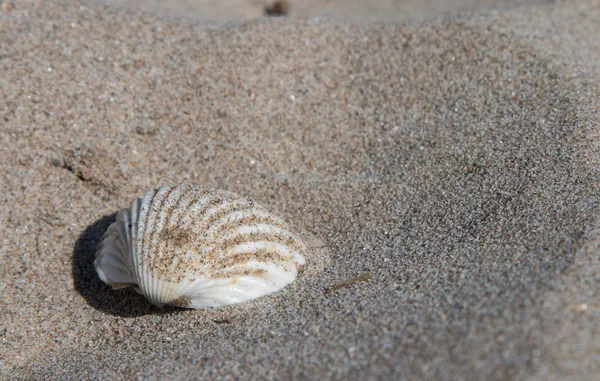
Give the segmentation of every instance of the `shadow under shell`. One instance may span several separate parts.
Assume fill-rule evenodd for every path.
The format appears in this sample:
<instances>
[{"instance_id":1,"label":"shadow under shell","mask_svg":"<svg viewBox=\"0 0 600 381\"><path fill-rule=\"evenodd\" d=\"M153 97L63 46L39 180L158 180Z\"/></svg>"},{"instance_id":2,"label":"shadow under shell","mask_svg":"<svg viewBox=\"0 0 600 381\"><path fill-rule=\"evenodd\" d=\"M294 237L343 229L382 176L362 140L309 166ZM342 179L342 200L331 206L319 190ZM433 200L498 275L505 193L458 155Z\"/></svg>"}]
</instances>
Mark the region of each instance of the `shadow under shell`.
<instances>
[{"instance_id":1,"label":"shadow under shell","mask_svg":"<svg viewBox=\"0 0 600 381\"><path fill-rule=\"evenodd\" d=\"M100 280L94 266L95 253L104 233L110 224L115 221L117 213L113 213L102 217L90 225L81 233L74 246L72 261L72 271L74 287L77 292L82 295L90 306L103 312L122 317L135 317L150 314L172 313L178 311L186 311L182 308L172 307L159 308L153 305L131 287L119 290L115 290Z\"/></svg>"}]
</instances>

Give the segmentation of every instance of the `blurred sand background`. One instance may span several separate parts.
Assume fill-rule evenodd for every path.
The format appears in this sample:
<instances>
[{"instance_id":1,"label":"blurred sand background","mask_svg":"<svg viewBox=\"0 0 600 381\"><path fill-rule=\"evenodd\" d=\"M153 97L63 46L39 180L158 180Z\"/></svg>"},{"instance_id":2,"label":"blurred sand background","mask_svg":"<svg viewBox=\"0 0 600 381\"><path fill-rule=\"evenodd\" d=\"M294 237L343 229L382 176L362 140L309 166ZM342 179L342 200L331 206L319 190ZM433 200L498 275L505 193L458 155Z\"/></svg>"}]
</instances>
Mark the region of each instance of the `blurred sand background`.
<instances>
[{"instance_id":1,"label":"blurred sand background","mask_svg":"<svg viewBox=\"0 0 600 381\"><path fill-rule=\"evenodd\" d=\"M397 23L411 21L418 21L442 15L449 15L470 12L497 10L505 10L532 5L549 3L542 0L503 0L379 0L373 1L351 0L227 0L223 1L215 0L173 0L169 1L159 0L86 0L90 3L101 3L125 9L142 10L146 12L168 16L184 17L192 20L222 22L241 21L259 18L265 15L265 10L273 8L277 3L287 4L287 15L300 18L315 17L325 17L331 20L348 21L356 24L387 23Z\"/></svg>"},{"instance_id":2,"label":"blurred sand background","mask_svg":"<svg viewBox=\"0 0 600 381\"><path fill-rule=\"evenodd\" d=\"M468 1L294 1L286 17L266 17L261 1L64 1L0 1L0 363L1 379L290 379L595 380L600 371L599 161L600 1L594 0L564 2ZM96 244L118 210L153 185L196 181L250 196L292 224L310 242L309 267L296 282L279 293L237 306L203 311L155 308L131 290L114 291L98 280L92 264ZM331 286L365 273L370 279L333 290Z\"/></svg>"}]
</instances>

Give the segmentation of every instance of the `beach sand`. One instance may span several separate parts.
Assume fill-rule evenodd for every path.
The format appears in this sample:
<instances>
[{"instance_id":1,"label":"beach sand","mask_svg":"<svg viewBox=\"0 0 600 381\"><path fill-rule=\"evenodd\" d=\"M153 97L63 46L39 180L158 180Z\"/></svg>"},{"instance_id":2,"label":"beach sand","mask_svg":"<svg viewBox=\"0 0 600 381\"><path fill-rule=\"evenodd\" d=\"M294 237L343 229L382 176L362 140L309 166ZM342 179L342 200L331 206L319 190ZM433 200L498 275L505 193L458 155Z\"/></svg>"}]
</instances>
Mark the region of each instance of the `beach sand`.
<instances>
[{"instance_id":1,"label":"beach sand","mask_svg":"<svg viewBox=\"0 0 600 381\"><path fill-rule=\"evenodd\" d=\"M260 3L219 18L223 5L199 2L184 13L160 10L140 1L131 5L26 0L0 3L0 374L3 379L283 379L593 380L600 373L599 224L599 156L600 2L596 0L550 3L487 2L480 6L448 1L434 9L381 1L381 7L359 20L340 2L313 5L299 2L288 17L265 18ZM159 309L130 289L114 291L99 280L92 265L96 245L118 210L153 186L195 181L253 198L288 222L309 244L307 271L281 292L240 305L210 310ZM363 275L363 281L332 288L336 284Z\"/></svg>"}]
</instances>

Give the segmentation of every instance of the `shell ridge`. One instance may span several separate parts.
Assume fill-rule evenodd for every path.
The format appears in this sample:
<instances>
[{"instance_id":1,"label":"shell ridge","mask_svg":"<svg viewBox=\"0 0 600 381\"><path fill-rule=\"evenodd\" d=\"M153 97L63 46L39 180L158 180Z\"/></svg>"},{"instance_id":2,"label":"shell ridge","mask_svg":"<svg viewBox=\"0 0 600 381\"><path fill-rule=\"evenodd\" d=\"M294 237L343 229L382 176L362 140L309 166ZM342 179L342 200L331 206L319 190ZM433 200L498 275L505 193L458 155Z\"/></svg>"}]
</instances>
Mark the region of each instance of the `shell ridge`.
<instances>
[{"instance_id":1,"label":"shell ridge","mask_svg":"<svg viewBox=\"0 0 600 381\"><path fill-rule=\"evenodd\" d=\"M185 230L192 224L194 224L195 220L193 217L198 217L202 218L200 221L195 223L196 227L202 226L199 224L204 218L206 214L211 209L217 207L222 202L223 196L219 193L212 195L211 196L210 192L207 194L203 194L189 206L189 218L182 221L182 226Z\"/></svg>"},{"instance_id":2,"label":"shell ridge","mask_svg":"<svg viewBox=\"0 0 600 381\"><path fill-rule=\"evenodd\" d=\"M161 247L157 247L157 242L160 238L162 232L163 234L167 227L166 222L169 212L173 212L173 207L172 202L173 198L178 196L179 187L168 189L156 210L153 221L153 228L150 239L150 244L155 248L156 258L161 258L162 256Z\"/></svg>"},{"instance_id":3,"label":"shell ridge","mask_svg":"<svg viewBox=\"0 0 600 381\"><path fill-rule=\"evenodd\" d=\"M131 240L131 253L133 265L133 270L136 281L139 285L140 280L139 275L139 264L138 255L139 249L138 244L137 229L139 218L141 200L138 198L132 202L131 207L131 224L130 228Z\"/></svg>"},{"instance_id":4,"label":"shell ridge","mask_svg":"<svg viewBox=\"0 0 600 381\"><path fill-rule=\"evenodd\" d=\"M304 262L304 258L300 255L290 250L285 246L278 243L267 241L249 241L240 244L235 247L233 251L238 254L247 253L252 253L259 249L265 250L270 253L273 252L278 253L276 252L280 251L288 255L299 263L300 261Z\"/></svg>"},{"instance_id":5,"label":"shell ridge","mask_svg":"<svg viewBox=\"0 0 600 381\"><path fill-rule=\"evenodd\" d=\"M166 199L161 208L162 213L159 214L159 218L156 224L159 237L170 229L169 222L176 209L179 202L184 195L188 193L190 187L184 184L181 184L176 187L174 187L166 197ZM157 270L157 274L164 272L168 274L173 273L175 260L178 256L173 253L169 256L167 250L168 240L164 238L160 240L160 244L153 242L157 256L165 266L161 266ZM172 297L174 290L174 286L173 282L169 282L166 287L163 287L155 290L158 300L164 303L168 303ZM167 210L163 210L165 202L169 207Z\"/></svg>"},{"instance_id":6,"label":"shell ridge","mask_svg":"<svg viewBox=\"0 0 600 381\"><path fill-rule=\"evenodd\" d=\"M203 213L207 207L213 204L220 199L219 195L212 195L206 191L207 189L203 187L194 187L191 189L198 191L199 195L193 199L181 213L182 214L188 212L186 216L178 221L177 227L177 231L185 231L191 228L190 225L192 225L196 220L197 215ZM183 260L182 252L180 255L176 256L176 260L172 262L171 275L176 277L176 280L181 280L185 274L183 270L175 271L174 270L177 266L183 269L186 264Z\"/></svg>"},{"instance_id":7,"label":"shell ridge","mask_svg":"<svg viewBox=\"0 0 600 381\"><path fill-rule=\"evenodd\" d=\"M135 244L135 252L134 256L136 264L135 265L138 283L138 292L145 296L143 289L145 285L145 280L143 277L143 264L141 256L142 254L142 238L145 227L148 204L156 192L156 189L152 189L145 194L142 198L139 198L134 201L138 212L133 215L137 216L135 223L132 223L132 236L134 236Z\"/></svg>"},{"instance_id":8,"label":"shell ridge","mask_svg":"<svg viewBox=\"0 0 600 381\"><path fill-rule=\"evenodd\" d=\"M205 227L210 226L215 221L220 218L222 218L234 212L239 211L246 210L246 208L254 206L245 199L238 199L231 201L225 201L220 204L213 207L207 210L199 224L200 225Z\"/></svg>"},{"instance_id":9,"label":"shell ridge","mask_svg":"<svg viewBox=\"0 0 600 381\"><path fill-rule=\"evenodd\" d=\"M138 222L136 225L136 256L137 262L136 269L138 276L138 292L147 297L145 291L147 281L144 276L144 269L145 265L142 257L143 253L143 239L149 207L155 195L157 190L153 188L153 190L145 194L139 203Z\"/></svg>"},{"instance_id":10,"label":"shell ridge","mask_svg":"<svg viewBox=\"0 0 600 381\"><path fill-rule=\"evenodd\" d=\"M132 276L134 271L133 266L132 248L131 241L131 233L128 227L130 223L130 213L129 209L124 209L117 215L117 223L119 231L119 236L121 244L121 248L123 252L123 256L125 257L126 263L129 267L129 271Z\"/></svg>"},{"instance_id":11,"label":"shell ridge","mask_svg":"<svg viewBox=\"0 0 600 381\"><path fill-rule=\"evenodd\" d=\"M150 240L150 244L153 249L153 253L152 286L148 291L156 301L157 303L164 304L166 297L171 287L171 283L166 283L166 286L160 287L159 277L164 271L162 264L169 258L164 258L164 252L163 248L164 240L159 239L165 230L165 221L169 210L172 210L171 199L176 196L181 187L177 187L170 187L165 189L159 206L157 207L153 222L153 228Z\"/></svg>"},{"instance_id":12,"label":"shell ridge","mask_svg":"<svg viewBox=\"0 0 600 381\"><path fill-rule=\"evenodd\" d=\"M97 252L96 257L94 262L94 266L101 280L108 284L114 288L120 288L125 287L130 284L135 283L135 279L130 276L126 263L124 262L124 258L118 248L113 246L109 246Z\"/></svg>"},{"instance_id":13,"label":"shell ridge","mask_svg":"<svg viewBox=\"0 0 600 381\"><path fill-rule=\"evenodd\" d=\"M159 264L161 263L160 253L156 244L157 238L161 230L159 224L161 217L163 208L173 190L173 186L164 186L158 189L157 195L158 199L152 203L151 211L148 217L149 219L146 225L146 230L151 229L147 235L145 233L147 240L144 254L146 261L150 266L150 268L146 270L149 280L148 288L144 291L158 304L162 304L159 299L158 291L159 287L158 276L160 272Z\"/></svg>"},{"instance_id":14,"label":"shell ridge","mask_svg":"<svg viewBox=\"0 0 600 381\"><path fill-rule=\"evenodd\" d=\"M105 263L111 265L115 269L117 269L124 273L128 273L129 269L126 263L121 260L121 256L119 251L112 247L104 250L100 255L102 259L105 259Z\"/></svg>"},{"instance_id":15,"label":"shell ridge","mask_svg":"<svg viewBox=\"0 0 600 381\"><path fill-rule=\"evenodd\" d=\"M124 241L126 232L124 232L122 222L120 221L121 213L119 213L115 221L111 223L103 235L100 243L97 248L96 257L94 261L94 266L100 278L106 283L115 288L122 288L134 283L136 281L131 272L129 252L129 248Z\"/></svg>"},{"instance_id":16,"label":"shell ridge","mask_svg":"<svg viewBox=\"0 0 600 381\"><path fill-rule=\"evenodd\" d=\"M181 229L181 225L180 220L182 216L188 209L192 203L205 196L205 194L195 198L193 197L188 197L192 191L201 189L197 185L189 184L181 184L181 186L186 189L183 191L173 207L166 226L167 229ZM180 255L173 255L173 257L168 272L172 274L178 266L181 266L181 260ZM173 283L169 283L167 293L175 294ZM174 296L176 299L180 295ZM165 241L165 246L168 244Z\"/></svg>"},{"instance_id":17,"label":"shell ridge","mask_svg":"<svg viewBox=\"0 0 600 381\"><path fill-rule=\"evenodd\" d=\"M138 258L140 262L139 271L141 284L140 285L140 289L145 296L155 304L156 304L148 291L151 281L148 275L149 259L148 253L146 253L146 244L150 215L152 212L152 206L159 194L160 189L153 189L152 193L147 195L148 197L144 196L140 213L140 221L144 222L140 224L140 228L138 232L138 239L140 243L140 250L138 253Z\"/></svg>"},{"instance_id":18,"label":"shell ridge","mask_svg":"<svg viewBox=\"0 0 600 381\"><path fill-rule=\"evenodd\" d=\"M236 273L244 270L249 262L257 259L263 256L262 260L272 262L285 262L287 259L275 250L268 251L262 247L255 247L249 250L238 252L234 252L235 248L234 249L228 250L227 256L219 261L219 267L215 267L212 271L216 274L227 274ZM219 247L211 251L212 256L226 256ZM251 241L243 243L249 245L256 243Z\"/></svg>"},{"instance_id":19,"label":"shell ridge","mask_svg":"<svg viewBox=\"0 0 600 381\"><path fill-rule=\"evenodd\" d=\"M182 214L187 211L187 207L193 202L193 199L186 197L196 188L192 186L188 186L188 187L180 196L173 208L173 212L169 218L168 225L169 227L173 227L179 219ZM188 205L182 208L182 204L184 205L189 201Z\"/></svg>"},{"instance_id":20,"label":"shell ridge","mask_svg":"<svg viewBox=\"0 0 600 381\"><path fill-rule=\"evenodd\" d=\"M183 199L185 203L185 201L190 192L195 189L195 186L187 184L180 184L179 187L183 190L174 204L172 208L171 213L166 224L166 229L171 229L175 228L175 221L177 221L185 210L185 208L182 212L181 204ZM175 270L176 266L180 263L180 259L178 255L173 255L168 272L172 274ZM166 292L170 294L175 298L179 297L179 295L175 295L174 285L171 281L168 285ZM164 239L163 248L165 248L168 243ZM164 295L162 299L166 299ZM165 302L170 302L170 300Z\"/></svg>"},{"instance_id":21,"label":"shell ridge","mask_svg":"<svg viewBox=\"0 0 600 381\"><path fill-rule=\"evenodd\" d=\"M210 205L219 199L219 197L210 194L206 192L206 188L202 187L192 187L191 190L197 190L200 194L187 204L178 215L188 212L186 218L181 218L177 221L176 230L179 231L187 231L193 223L198 213L204 211L208 205ZM178 255L172 263L171 274L176 274L178 279L183 276L182 271L173 271L177 266L182 267L186 264L182 260L182 255Z\"/></svg>"},{"instance_id":22,"label":"shell ridge","mask_svg":"<svg viewBox=\"0 0 600 381\"><path fill-rule=\"evenodd\" d=\"M249 235L254 241L261 240L280 243L285 246L295 249L299 248L298 240L290 231L284 228L274 226L266 224L256 224L254 225L245 225L239 226L229 233L224 235L218 240L218 244L223 247L229 247L242 242L236 242L239 241L246 240Z\"/></svg>"},{"instance_id":23,"label":"shell ridge","mask_svg":"<svg viewBox=\"0 0 600 381\"><path fill-rule=\"evenodd\" d=\"M210 248L207 253L207 256L222 255L230 255L234 254L232 248L244 242L261 240L280 243L284 246L289 246L291 250L302 251L302 246L297 239L287 228L285 224L279 226L268 223L271 219L267 217L267 221L252 224L253 221L243 225L239 225L232 230L226 231L212 242ZM234 212L237 215L233 217L238 221L246 215ZM260 210L251 210L249 214L259 214ZM234 262L240 262L240 257L234 259ZM284 258L280 257L277 260L284 261ZM257 254L255 253L246 253L249 254ZM217 231L221 231L220 227Z\"/></svg>"},{"instance_id":24,"label":"shell ridge","mask_svg":"<svg viewBox=\"0 0 600 381\"><path fill-rule=\"evenodd\" d=\"M255 219L264 220L263 223L270 223L274 226L285 228L287 228L286 224L278 218L275 218L263 209L256 209L249 213L245 210L238 210L218 220L209 230L209 235L214 235L220 233L224 229L233 224L242 224L249 225L251 221L246 221Z\"/></svg>"},{"instance_id":25,"label":"shell ridge","mask_svg":"<svg viewBox=\"0 0 600 381\"><path fill-rule=\"evenodd\" d=\"M183 231L188 230L198 216L202 216L206 209L215 202L219 200L216 196L208 194L203 193L189 204L185 212L187 212L184 216L180 217L177 225L179 229Z\"/></svg>"}]
</instances>

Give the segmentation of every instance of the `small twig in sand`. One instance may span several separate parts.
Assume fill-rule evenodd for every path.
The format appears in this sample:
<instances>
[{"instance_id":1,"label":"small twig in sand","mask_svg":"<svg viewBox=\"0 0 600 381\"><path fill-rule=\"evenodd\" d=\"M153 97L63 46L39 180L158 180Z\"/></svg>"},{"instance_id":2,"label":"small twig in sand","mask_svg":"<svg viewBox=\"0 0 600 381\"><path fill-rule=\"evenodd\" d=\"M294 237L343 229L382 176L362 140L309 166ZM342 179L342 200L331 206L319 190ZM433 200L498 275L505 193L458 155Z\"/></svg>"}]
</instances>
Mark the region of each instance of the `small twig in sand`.
<instances>
[{"instance_id":1,"label":"small twig in sand","mask_svg":"<svg viewBox=\"0 0 600 381\"><path fill-rule=\"evenodd\" d=\"M366 273L359 276L352 278L346 280L336 284L326 289L326 292L328 292L336 290L340 288L348 286L358 282L365 281L371 278L371 274L370 273Z\"/></svg>"}]
</instances>

